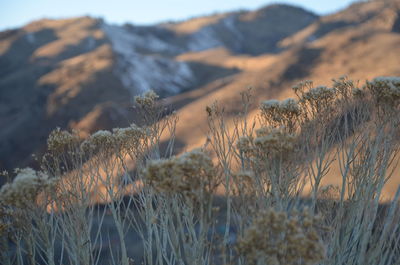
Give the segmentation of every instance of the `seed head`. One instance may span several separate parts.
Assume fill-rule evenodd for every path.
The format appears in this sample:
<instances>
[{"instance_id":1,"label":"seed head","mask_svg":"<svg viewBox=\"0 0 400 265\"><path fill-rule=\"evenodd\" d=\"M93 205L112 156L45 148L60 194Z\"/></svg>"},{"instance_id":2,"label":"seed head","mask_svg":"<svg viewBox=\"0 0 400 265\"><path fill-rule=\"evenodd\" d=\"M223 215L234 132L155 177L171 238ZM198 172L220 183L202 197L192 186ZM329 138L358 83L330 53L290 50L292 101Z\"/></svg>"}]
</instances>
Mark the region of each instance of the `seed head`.
<instances>
[{"instance_id":1,"label":"seed head","mask_svg":"<svg viewBox=\"0 0 400 265\"><path fill-rule=\"evenodd\" d=\"M297 101L292 98L288 98L288 99L281 101L274 100L270 100L262 102L260 109L261 109L261 114L264 119L269 125L276 126L285 126L288 130L292 131L295 129L295 125L298 117L301 113L301 109Z\"/></svg>"},{"instance_id":2,"label":"seed head","mask_svg":"<svg viewBox=\"0 0 400 265\"><path fill-rule=\"evenodd\" d=\"M309 91L304 93L302 99L304 101L321 101L319 100L329 101L335 98L336 93L336 89L332 88L329 88L325 86L318 86L316 87L309 90Z\"/></svg>"},{"instance_id":3,"label":"seed head","mask_svg":"<svg viewBox=\"0 0 400 265\"><path fill-rule=\"evenodd\" d=\"M294 149L294 144L296 138L294 134L287 133L283 128L263 127L256 131L257 137L254 141L254 145L259 148L262 152L273 155L279 155L286 154L290 152Z\"/></svg>"},{"instance_id":4,"label":"seed head","mask_svg":"<svg viewBox=\"0 0 400 265\"><path fill-rule=\"evenodd\" d=\"M306 81L302 81L292 87L293 91L297 94L298 93L303 93L304 89L308 87L312 87L313 83L311 80L304 80Z\"/></svg>"},{"instance_id":5,"label":"seed head","mask_svg":"<svg viewBox=\"0 0 400 265\"><path fill-rule=\"evenodd\" d=\"M353 96L359 98L361 98L365 96L365 90L357 87L353 87L351 91Z\"/></svg>"},{"instance_id":6,"label":"seed head","mask_svg":"<svg viewBox=\"0 0 400 265\"><path fill-rule=\"evenodd\" d=\"M252 144L253 140L251 137L247 136L243 136L239 138L237 142L237 147L239 151L246 155L247 154L251 153L253 149Z\"/></svg>"},{"instance_id":7,"label":"seed head","mask_svg":"<svg viewBox=\"0 0 400 265\"><path fill-rule=\"evenodd\" d=\"M243 237L238 240L238 251L248 259L251 263L256 264L261 261L268 262L273 262L273 264L314 264L324 259L325 251L315 227L316 219L307 214L295 214L290 218L286 213L269 210L258 214L253 223L245 232Z\"/></svg>"},{"instance_id":8,"label":"seed head","mask_svg":"<svg viewBox=\"0 0 400 265\"><path fill-rule=\"evenodd\" d=\"M137 96L134 98L135 103L139 105L140 107L144 108L153 107L156 101L159 97L153 90L150 90L146 92L143 95Z\"/></svg>"},{"instance_id":9,"label":"seed head","mask_svg":"<svg viewBox=\"0 0 400 265\"><path fill-rule=\"evenodd\" d=\"M8 183L2 186L0 190L0 201L7 205L23 208L27 205L35 202L37 197L41 191L55 184L55 181L42 172L37 172L30 168L26 168L18 171L18 173L12 183Z\"/></svg>"},{"instance_id":10,"label":"seed head","mask_svg":"<svg viewBox=\"0 0 400 265\"><path fill-rule=\"evenodd\" d=\"M293 114L298 115L300 112L300 108L296 100L292 98L289 98L282 101L279 101L274 99L265 101L261 103L261 109L264 113L268 113L285 114Z\"/></svg>"},{"instance_id":11,"label":"seed head","mask_svg":"<svg viewBox=\"0 0 400 265\"><path fill-rule=\"evenodd\" d=\"M206 153L199 149L195 149L182 155L179 157L173 157L169 159L153 160L155 161L150 162L144 172L145 181L156 190L159 192L168 194L175 193L179 193L189 197L196 197L201 196L212 191L214 187L215 173L211 159Z\"/></svg>"},{"instance_id":12,"label":"seed head","mask_svg":"<svg viewBox=\"0 0 400 265\"><path fill-rule=\"evenodd\" d=\"M261 103L261 108L268 110L271 109L275 109L279 108L280 104L281 103L277 100L273 99L272 100L268 100Z\"/></svg>"},{"instance_id":13,"label":"seed head","mask_svg":"<svg viewBox=\"0 0 400 265\"><path fill-rule=\"evenodd\" d=\"M133 148L136 148L145 135L146 134L145 130L139 127L134 124L131 124L131 126L126 128L117 128L113 129L113 134L115 142L120 148L128 149L129 150Z\"/></svg>"},{"instance_id":14,"label":"seed head","mask_svg":"<svg viewBox=\"0 0 400 265\"><path fill-rule=\"evenodd\" d=\"M62 130L59 127L51 132L48 138L47 143L49 151L56 152L65 152L69 148L79 143L79 138L77 134Z\"/></svg>"},{"instance_id":15,"label":"seed head","mask_svg":"<svg viewBox=\"0 0 400 265\"><path fill-rule=\"evenodd\" d=\"M288 98L288 99L283 100L280 104L281 109L287 112L292 113L298 115L300 112L300 108L297 101L296 100L292 98Z\"/></svg>"},{"instance_id":16,"label":"seed head","mask_svg":"<svg viewBox=\"0 0 400 265\"><path fill-rule=\"evenodd\" d=\"M111 149L115 147L115 139L113 135L110 131L102 130L100 130L88 137L81 145L82 149L87 151L90 150L100 149L107 150Z\"/></svg>"},{"instance_id":17,"label":"seed head","mask_svg":"<svg viewBox=\"0 0 400 265\"><path fill-rule=\"evenodd\" d=\"M253 191L254 189L254 182L255 176L254 178L254 173L251 171L245 170L247 171L241 171L235 174L234 175L235 183L237 187L237 193L242 194L250 195L254 195Z\"/></svg>"},{"instance_id":18,"label":"seed head","mask_svg":"<svg viewBox=\"0 0 400 265\"><path fill-rule=\"evenodd\" d=\"M370 90L372 95L374 96L377 102L383 103L387 103L392 105L398 103L400 99L400 77L377 77L371 82L367 82L366 84L366 88Z\"/></svg>"}]
</instances>

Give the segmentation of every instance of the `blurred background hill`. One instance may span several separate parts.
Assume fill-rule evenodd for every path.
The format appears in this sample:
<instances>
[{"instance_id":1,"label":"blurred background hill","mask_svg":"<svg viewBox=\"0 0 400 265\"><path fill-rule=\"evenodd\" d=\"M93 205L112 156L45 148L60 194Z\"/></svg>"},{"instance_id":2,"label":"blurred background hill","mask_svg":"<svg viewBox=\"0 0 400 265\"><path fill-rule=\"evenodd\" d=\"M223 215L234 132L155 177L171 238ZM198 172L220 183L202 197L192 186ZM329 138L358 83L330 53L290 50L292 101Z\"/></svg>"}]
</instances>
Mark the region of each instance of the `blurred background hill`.
<instances>
[{"instance_id":1,"label":"blurred background hill","mask_svg":"<svg viewBox=\"0 0 400 265\"><path fill-rule=\"evenodd\" d=\"M170 105L177 110L180 120L177 130L178 141L181 148L186 150L205 143L206 119L205 107L216 100L224 105L228 117L240 108L240 93L251 87L257 103L261 100L292 96L291 87L299 81L307 79L314 80L316 84L329 85L331 78L346 74L352 79L362 81L379 76L400 76L400 0L377 0L355 3L340 11L326 16L320 16L302 8L280 4L269 5L253 11L235 11L198 17L183 21L140 26L130 24L120 25L111 24L104 20L87 16L64 19L42 19L21 27L0 32L0 169L10 169L34 164L30 154L44 152L48 133L57 126L66 129L77 129L84 135L99 130L128 125L136 119L132 103L132 97L152 88L163 97L163 104Z\"/></svg>"}]
</instances>

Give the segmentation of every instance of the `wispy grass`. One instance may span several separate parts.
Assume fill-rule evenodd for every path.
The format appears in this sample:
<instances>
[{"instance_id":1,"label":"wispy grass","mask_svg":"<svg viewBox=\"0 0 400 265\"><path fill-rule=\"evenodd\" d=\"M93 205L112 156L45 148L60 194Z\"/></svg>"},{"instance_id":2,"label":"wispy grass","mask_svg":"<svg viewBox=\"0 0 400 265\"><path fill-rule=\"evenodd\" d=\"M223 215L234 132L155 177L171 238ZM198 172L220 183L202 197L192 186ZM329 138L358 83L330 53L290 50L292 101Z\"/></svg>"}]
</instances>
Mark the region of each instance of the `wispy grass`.
<instances>
[{"instance_id":1,"label":"wispy grass","mask_svg":"<svg viewBox=\"0 0 400 265\"><path fill-rule=\"evenodd\" d=\"M22 169L16 170L14 179L0 189L0 236L2 264L68 264L81 265L104 264L158 264L199 264L315 264L334 265L345 264L370 265L397 264L400 259L400 188L390 203L380 204L383 189L397 167L399 148L400 77L379 77L361 87L345 77L333 81L332 87L314 86L311 81L302 82L293 88L298 99L270 100L261 103L258 119L251 121L247 120L252 99L250 92L242 93L243 111L233 120L234 128L229 127L222 107L215 104L206 108L209 130L207 143L201 148L174 156L175 128L179 118L173 113L167 115L157 102L158 96L151 91L134 99L143 116L141 127L133 124L129 127L97 132L85 139L81 138L77 132L53 131L48 140L48 153L42 158L42 170ZM323 186L324 180L335 163L339 165L340 186ZM170 143L161 145L161 134L170 134Z\"/></svg>"}]
</instances>

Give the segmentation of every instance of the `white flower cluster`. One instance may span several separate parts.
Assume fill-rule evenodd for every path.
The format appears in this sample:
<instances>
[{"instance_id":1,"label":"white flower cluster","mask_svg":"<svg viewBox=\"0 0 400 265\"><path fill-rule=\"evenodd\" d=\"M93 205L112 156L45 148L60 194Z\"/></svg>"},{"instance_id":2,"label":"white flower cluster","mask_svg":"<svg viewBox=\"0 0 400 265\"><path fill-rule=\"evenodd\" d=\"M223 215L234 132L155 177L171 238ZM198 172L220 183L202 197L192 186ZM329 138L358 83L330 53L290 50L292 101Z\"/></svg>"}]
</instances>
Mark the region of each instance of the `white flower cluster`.
<instances>
[{"instance_id":1,"label":"white flower cluster","mask_svg":"<svg viewBox=\"0 0 400 265\"><path fill-rule=\"evenodd\" d=\"M97 146L104 145L112 145L114 142L112 133L109 131L103 130L99 130L90 136L88 140L93 144Z\"/></svg>"},{"instance_id":2,"label":"white flower cluster","mask_svg":"<svg viewBox=\"0 0 400 265\"><path fill-rule=\"evenodd\" d=\"M318 218L311 216L305 212L301 214L294 214L290 218L286 213L273 210L259 212L254 220L252 225L248 227L244 234L238 241L238 251L242 254L250 261L255 264L303 264L307 265L316 264L325 258L325 248L317 232L316 227L319 221Z\"/></svg>"},{"instance_id":3,"label":"white flower cluster","mask_svg":"<svg viewBox=\"0 0 400 265\"><path fill-rule=\"evenodd\" d=\"M292 88L294 91L296 93L304 91L305 88L309 87L311 88L313 84L314 83L310 80L304 80L306 81L302 81L292 87Z\"/></svg>"},{"instance_id":4,"label":"white flower cluster","mask_svg":"<svg viewBox=\"0 0 400 265\"><path fill-rule=\"evenodd\" d=\"M135 103L139 105L140 107L144 108L148 107L152 107L155 103L156 101L159 97L153 90L149 90L142 95L140 96L136 96L134 99Z\"/></svg>"},{"instance_id":5,"label":"white flower cluster","mask_svg":"<svg viewBox=\"0 0 400 265\"><path fill-rule=\"evenodd\" d=\"M374 78L372 82L384 83L391 84L398 86L400 85L400 77L390 77L380 76L382 77L378 77Z\"/></svg>"},{"instance_id":6,"label":"white flower cluster","mask_svg":"<svg viewBox=\"0 0 400 265\"><path fill-rule=\"evenodd\" d=\"M336 94L336 89L332 88L329 88L325 86L318 86L316 87L311 89L303 94L302 99L302 100L307 101L318 101L323 100L328 101L335 98Z\"/></svg>"},{"instance_id":7,"label":"white flower cluster","mask_svg":"<svg viewBox=\"0 0 400 265\"><path fill-rule=\"evenodd\" d=\"M237 193L241 194L254 195L253 193L255 185L255 179L254 174L252 171L246 170L242 170L232 176L235 178L235 182L237 189Z\"/></svg>"},{"instance_id":8,"label":"white flower cluster","mask_svg":"<svg viewBox=\"0 0 400 265\"><path fill-rule=\"evenodd\" d=\"M41 172L37 172L30 168L20 169L14 180L10 183L5 183L0 190L0 201L5 204L10 206L14 206L22 208L29 204L34 203L38 194L46 188L51 186L55 183L54 179L50 179L47 175Z\"/></svg>"},{"instance_id":9,"label":"white flower cluster","mask_svg":"<svg viewBox=\"0 0 400 265\"><path fill-rule=\"evenodd\" d=\"M346 97L350 95L349 94L348 92L350 92L354 95L361 95L359 94L352 93L356 88L356 87L353 80L349 79L346 75L342 76L337 79L332 79L333 84L333 88L337 90L339 94L340 94Z\"/></svg>"},{"instance_id":10,"label":"white flower cluster","mask_svg":"<svg viewBox=\"0 0 400 265\"><path fill-rule=\"evenodd\" d=\"M367 86L371 91L374 96L376 96L379 101L392 101L390 102L396 101L400 99L400 77L378 77L369 82L367 82Z\"/></svg>"},{"instance_id":11,"label":"white flower cluster","mask_svg":"<svg viewBox=\"0 0 400 265\"><path fill-rule=\"evenodd\" d=\"M300 108L297 101L296 100L292 98L290 98L283 100L280 104L280 108L288 112L293 113L299 114L300 112Z\"/></svg>"},{"instance_id":12,"label":"white flower cluster","mask_svg":"<svg viewBox=\"0 0 400 265\"><path fill-rule=\"evenodd\" d=\"M118 145L118 146L128 148L132 147L136 147L146 134L146 130L134 124L131 124L130 127L124 128L115 128L113 129L113 133L115 140Z\"/></svg>"},{"instance_id":13,"label":"white flower cluster","mask_svg":"<svg viewBox=\"0 0 400 265\"><path fill-rule=\"evenodd\" d=\"M48 148L50 151L57 152L63 152L68 148L74 145L79 142L79 138L77 134L68 132L60 129L61 128L56 128L58 129L53 130L50 134L47 141Z\"/></svg>"},{"instance_id":14,"label":"white flower cluster","mask_svg":"<svg viewBox=\"0 0 400 265\"><path fill-rule=\"evenodd\" d=\"M272 109L279 108L280 104L280 101L273 99L272 100L268 100L261 103L261 107L264 109Z\"/></svg>"},{"instance_id":15,"label":"white flower cluster","mask_svg":"<svg viewBox=\"0 0 400 265\"><path fill-rule=\"evenodd\" d=\"M275 122L282 122L289 121L301 114L301 109L297 101L293 98L289 98L283 101L273 100L269 100L262 102L260 107L262 114L267 120Z\"/></svg>"},{"instance_id":16,"label":"white flower cluster","mask_svg":"<svg viewBox=\"0 0 400 265\"><path fill-rule=\"evenodd\" d=\"M278 154L282 155L286 154L294 149L294 145L296 138L294 134L287 133L283 128L279 128L263 127L256 131L258 137L254 141L254 145L264 152L264 153L268 153L274 155L278 155Z\"/></svg>"},{"instance_id":17,"label":"white flower cluster","mask_svg":"<svg viewBox=\"0 0 400 265\"><path fill-rule=\"evenodd\" d=\"M252 144L253 140L251 137L247 136L242 136L241 138L240 136L237 142L237 145L236 145L240 152L241 152L244 154L248 154L253 151L253 149Z\"/></svg>"},{"instance_id":18,"label":"white flower cluster","mask_svg":"<svg viewBox=\"0 0 400 265\"><path fill-rule=\"evenodd\" d=\"M357 87L353 87L351 91L353 96L357 97L361 97L365 95L365 90Z\"/></svg>"},{"instance_id":19,"label":"white flower cluster","mask_svg":"<svg viewBox=\"0 0 400 265\"><path fill-rule=\"evenodd\" d=\"M213 186L212 183L215 178L215 174L211 158L199 148L178 157L173 157L169 159L163 159L151 161L144 172L145 181L159 192L166 193L179 193L192 198L204 195L206 193L210 192Z\"/></svg>"},{"instance_id":20,"label":"white flower cluster","mask_svg":"<svg viewBox=\"0 0 400 265\"><path fill-rule=\"evenodd\" d=\"M128 149L137 146L145 134L145 130L139 127L134 124L131 124L130 127L124 128L114 128L112 132L104 130L100 130L93 134L87 139L82 143L82 150L93 150L97 148L104 148L104 152L110 149L119 149L123 148Z\"/></svg>"}]
</instances>

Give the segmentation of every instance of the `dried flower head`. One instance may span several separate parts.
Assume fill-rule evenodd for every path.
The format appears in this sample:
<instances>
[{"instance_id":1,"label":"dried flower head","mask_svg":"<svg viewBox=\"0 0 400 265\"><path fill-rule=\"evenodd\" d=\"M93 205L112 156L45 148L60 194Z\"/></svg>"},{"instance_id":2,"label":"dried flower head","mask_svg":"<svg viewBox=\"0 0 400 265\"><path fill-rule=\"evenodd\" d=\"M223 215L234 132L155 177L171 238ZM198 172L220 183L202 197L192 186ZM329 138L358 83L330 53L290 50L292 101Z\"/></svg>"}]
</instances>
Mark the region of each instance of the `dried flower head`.
<instances>
[{"instance_id":1,"label":"dried flower head","mask_svg":"<svg viewBox=\"0 0 400 265\"><path fill-rule=\"evenodd\" d=\"M361 98L365 96L366 94L364 89L356 87L352 88L351 92L353 96L357 98Z\"/></svg>"},{"instance_id":2,"label":"dried flower head","mask_svg":"<svg viewBox=\"0 0 400 265\"><path fill-rule=\"evenodd\" d=\"M310 80L304 80L306 81L302 81L292 87L293 91L297 94L299 93L303 93L303 91L307 88L311 88L313 86L313 82Z\"/></svg>"},{"instance_id":3,"label":"dried flower head","mask_svg":"<svg viewBox=\"0 0 400 265\"><path fill-rule=\"evenodd\" d=\"M261 103L261 108L263 109L267 109L267 110L271 109L275 109L279 108L280 104L280 101L273 99L272 100L268 100Z\"/></svg>"},{"instance_id":4,"label":"dried flower head","mask_svg":"<svg viewBox=\"0 0 400 265\"><path fill-rule=\"evenodd\" d=\"M10 221L11 218L10 209L4 205L3 206L0 202L0 237L3 237L1 236L6 235L9 229L12 225Z\"/></svg>"},{"instance_id":5,"label":"dried flower head","mask_svg":"<svg viewBox=\"0 0 400 265\"><path fill-rule=\"evenodd\" d=\"M139 105L140 107L144 108L153 107L156 101L159 97L153 90L149 90L143 94L134 98L135 103Z\"/></svg>"},{"instance_id":6,"label":"dried flower head","mask_svg":"<svg viewBox=\"0 0 400 265\"><path fill-rule=\"evenodd\" d=\"M236 145L239 151L245 155L247 155L253 151L252 143L253 141L252 137L248 136L242 136L241 138L240 136L237 142L237 145Z\"/></svg>"},{"instance_id":7,"label":"dried flower head","mask_svg":"<svg viewBox=\"0 0 400 265\"><path fill-rule=\"evenodd\" d=\"M288 98L288 99L281 101L274 100L270 100L262 102L260 107L262 115L266 120L274 125L278 125L281 123L287 126L294 123L297 116L299 116L301 112L300 106L296 100L292 98Z\"/></svg>"},{"instance_id":8,"label":"dried flower head","mask_svg":"<svg viewBox=\"0 0 400 265\"><path fill-rule=\"evenodd\" d=\"M369 82L366 83L366 87L371 93L375 98L377 102L388 103L392 105L398 103L400 99L400 77L378 77Z\"/></svg>"},{"instance_id":9,"label":"dried flower head","mask_svg":"<svg viewBox=\"0 0 400 265\"><path fill-rule=\"evenodd\" d=\"M173 157L169 159L163 159L150 162L145 170L144 175L145 181L151 186L159 192L170 194L173 193L179 193L191 197L195 197L202 196L206 193L212 192L215 184L215 173L212 162L209 156L200 149L196 149L177 157Z\"/></svg>"},{"instance_id":10,"label":"dried flower head","mask_svg":"<svg viewBox=\"0 0 400 265\"><path fill-rule=\"evenodd\" d=\"M339 187L335 185L329 184L330 185L323 186L319 189L318 190L316 205L316 207L319 213L323 215L326 219L331 220L335 219L334 218L337 214L337 203L339 202L340 198L340 189Z\"/></svg>"},{"instance_id":11,"label":"dried flower head","mask_svg":"<svg viewBox=\"0 0 400 265\"><path fill-rule=\"evenodd\" d=\"M129 150L133 148L137 148L137 147L140 143L140 142L146 134L145 130L141 128L134 124L131 124L131 126L126 128L117 128L113 129L113 134L116 144L121 148Z\"/></svg>"},{"instance_id":12,"label":"dried flower head","mask_svg":"<svg viewBox=\"0 0 400 265\"><path fill-rule=\"evenodd\" d=\"M100 149L105 151L110 149L115 148L115 139L113 135L110 131L100 130L90 136L82 143L81 148L86 151Z\"/></svg>"},{"instance_id":13,"label":"dried flower head","mask_svg":"<svg viewBox=\"0 0 400 265\"><path fill-rule=\"evenodd\" d=\"M289 152L293 151L296 138L294 134L288 133L283 128L263 127L256 131L257 137L254 141L254 145L261 151L266 154L276 155L280 155L289 153Z\"/></svg>"},{"instance_id":14,"label":"dried flower head","mask_svg":"<svg viewBox=\"0 0 400 265\"><path fill-rule=\"evenodd\" d=\"M304 101L329 101L335 98L336 94L336 89L334 88L329 88L325 86L318 86L316 87L311 89L303 94L302 99Z\"/></svg>"},{"instance_id":15,"label":"dried flower head","mask_svg":"<svg viewBox=\"0 0 400 265\"><path fill-rule=\"evenodd\" d=\"M306 212L288 217L286 213L269 210L258 214L253 223L245 232L243 237L238 240L238 251L248 259L248 261L254 264L273 264L314 264L324 259L325 253L324 247L316 230L317 219L311 216Z\"/></svg>"},{"instance_id":16,"label":"dried flower head","mask_svg":"<svg viewBox=\"0 0 400 265\"><path fill-rule=\"evenodd\" d=\"M289 98L284 100L280 103L280 107L287 112L298 114L300 113L300 108L297 101L296 100L292 98Z\"/></svg>"},{"instance_id":17,"label":"dried flower head","mask_svg":"<svg viewBox=\"0 0 400 265\"><path fill-rule=\"evenodd\" d=\"M0 190L0 201L4 204L21 208L23 208L35 202L38 195L45 189L55 184L55 181L42 172L37 172L31 168L19 169L19 171L12 183L5 183Z\"/></svg>"},{"instance_id":18,"label":"dried flower head","mask_svg":"<svg viewBox=\"0 0 400 265\"><path fill-rule=\"evenodd\" d=\"M322 199L338 199L340 194L340 190L338 186L330 184L329 185L323 186L322 186L318 192L319 197Z\"/></svg>"},{"instance_id":19,"label":"dried flower head","mask_svg":"<svg viewBox=\"0 0 400 265\"><path fill-rule=\"evenodd\" d=\"M347 98L352 95L352 90L356 88L353 80L349 79L346 75L342 76L337 79L332 79L333 83L333 88L340 94L344 97Z\"/></svg>"},{"instance_id":20,"label":"dried flower head","mask_svg":"<svg viewBox=\"0 0 400 265\"><path fill-rule=\"evenodd\" d=\"M71 133L67 131L62 130L59 128L57 128L51 132L47 140L48 150L54 152L64 152L79 143L80 139L78 135L75 133Z\"/></svg>"},{"instance_id":21,"label":"dried flower head","mask_svg":"<svg viewBox=\"0 0 400 265\"><path fill-rule=\"evenodd\" d=\"M254 195L253 190L254 192L254 178L255 180L254 173L251 171L246 170L244 171L240 171L232 176L235 180L236 189L238 190L234 191L239 194L250 195Z\"/></svg>"}]
</instances>

